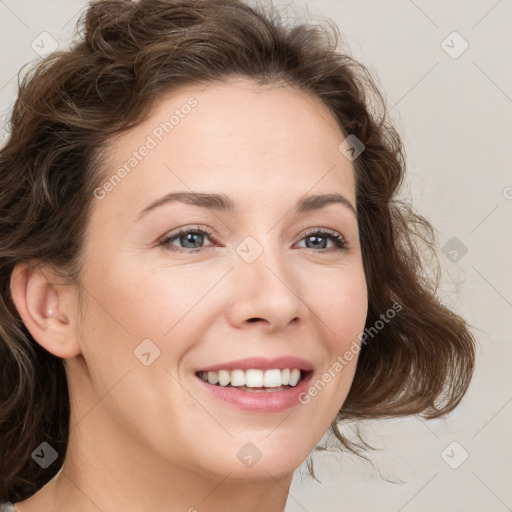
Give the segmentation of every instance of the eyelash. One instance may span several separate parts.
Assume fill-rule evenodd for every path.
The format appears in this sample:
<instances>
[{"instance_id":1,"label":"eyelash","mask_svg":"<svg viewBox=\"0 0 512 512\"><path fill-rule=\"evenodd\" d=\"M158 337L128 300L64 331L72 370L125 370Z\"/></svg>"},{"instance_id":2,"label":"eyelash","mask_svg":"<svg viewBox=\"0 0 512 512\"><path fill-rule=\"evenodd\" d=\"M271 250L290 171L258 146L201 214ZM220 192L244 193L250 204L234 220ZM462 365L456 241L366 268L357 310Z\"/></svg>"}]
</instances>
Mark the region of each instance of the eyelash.
<instances>
[{"instance_id":1,"label":"eyelash","mask_svg":"<svg viewBox=\"0 0 512 512\"><path fill-rule=\"evenodd\" d=\"M179 230L170 236L164 238L160 241L159 245L174 252L189 253L196 253L206 249L206 247L194 249L179 248L175 246L170 245L170 242L178 238L184 234L197 233L205 235L209 238L212 238L213 234L210 230L198 227L193 228L187 227ZM328 253L342 251L346 251L349 246L344 237L335 231L328 229L315 229L304 234L300 241L301 241L305 238L315 235L319 235L327 237L334 243L336 247L327 249L322 249L319 251L314 250L314 252L319 252Z\"/></svg>"}]
</instances>

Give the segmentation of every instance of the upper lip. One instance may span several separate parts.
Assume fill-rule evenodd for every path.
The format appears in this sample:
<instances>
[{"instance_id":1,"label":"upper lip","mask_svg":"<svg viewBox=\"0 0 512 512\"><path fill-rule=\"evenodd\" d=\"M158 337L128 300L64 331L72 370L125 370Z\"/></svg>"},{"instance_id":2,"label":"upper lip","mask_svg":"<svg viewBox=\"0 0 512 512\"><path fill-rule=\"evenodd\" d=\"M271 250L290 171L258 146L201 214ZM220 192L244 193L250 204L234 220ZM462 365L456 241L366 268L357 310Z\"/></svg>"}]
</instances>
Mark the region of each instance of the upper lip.
<instances>
[{"instance_id":1,"label":"upper lip","mask_svg":"<svg viewBox=\"0 0 512 512\"><path fill-rule=\"evenodd\" d=\"M255 357L257 356L247 358L229 361L205 367L198 368L196 371L208 371L231 370L240 369L244 370L251 369L263 369L261 370L274 369L297 368L301 370L308 371L313 370L313 365L307 360L293 356L284 356L275 358Z\"/></svg>"}]
</instances>

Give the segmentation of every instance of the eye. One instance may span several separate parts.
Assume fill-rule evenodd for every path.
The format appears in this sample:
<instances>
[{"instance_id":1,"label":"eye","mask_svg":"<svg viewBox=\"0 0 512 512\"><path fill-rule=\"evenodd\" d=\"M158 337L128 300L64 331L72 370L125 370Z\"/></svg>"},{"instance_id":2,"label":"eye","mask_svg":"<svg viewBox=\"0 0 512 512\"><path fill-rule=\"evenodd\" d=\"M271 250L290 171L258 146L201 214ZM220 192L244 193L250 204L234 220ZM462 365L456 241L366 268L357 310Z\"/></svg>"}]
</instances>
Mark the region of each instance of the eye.
<instances>
[{"instance_id":1,"label":"eye","mask_svg":"<svg viewBox=\"0 0 512 512\"><path fill-rule=\"evenodd\" d=\"M213 232L196 226L195 228L187 227L181 229L167 237L161 240L159 245L174 251L181 252L194 253L202 250L202 247L190 247L191 245L200 246L206 237L211 237ZM183 248L177 247L170 242L176 240L186 246Z\"/></svg>"},{"instance_id":2,"label":"eye","mask_svg":"<svg viewBox=\"0 0 512 512\"><path fill-rule=\"evenodd\" d=\"M348 244L342 235L333 230L325 229L317 229L304 234L302 240L312 240L312 245L308 246L306 241L306 248L315 248L325 249L321 252L343 251L348 249ZM324 247L326 241L331 240L335 246L328 249Z\"/></svg>"}]
</instances>

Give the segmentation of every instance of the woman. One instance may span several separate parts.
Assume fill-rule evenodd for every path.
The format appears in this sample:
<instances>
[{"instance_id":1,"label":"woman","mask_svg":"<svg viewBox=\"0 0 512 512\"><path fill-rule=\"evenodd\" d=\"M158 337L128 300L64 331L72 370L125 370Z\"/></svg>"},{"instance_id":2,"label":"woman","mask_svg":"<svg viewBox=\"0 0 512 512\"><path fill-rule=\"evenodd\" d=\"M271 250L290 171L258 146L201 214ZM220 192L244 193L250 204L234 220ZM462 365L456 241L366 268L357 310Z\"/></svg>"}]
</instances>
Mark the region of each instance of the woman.
<instances>
[{"instance_id":1,"label":"woman","mask_svg":"<svg viewBox=\"0 0 512 512\"><path fill-rule=\"evenodd\" d=\"M364 447L346 440L336 427L339 421L413 415L434 418L451 412L464 396L473 373L475 340L464 320L438 302L435 293L438 281L424 275L418 240L434 251L433 226L396 197L406 169L400 136L388 122L380 93L366 69L337 48L337 30L303 25L288 28L275 13L234 0L104 0L91 3L82 22L82 36L69 51L55 53L44 59L22 83L11 119L11 134L0 154L1 264L0 340L2 373L0 425L1 465L0 503L17 512L76 511L284 510L293 474L330 429L343 448L364 456Z\"/></svg>"}]
</instances>

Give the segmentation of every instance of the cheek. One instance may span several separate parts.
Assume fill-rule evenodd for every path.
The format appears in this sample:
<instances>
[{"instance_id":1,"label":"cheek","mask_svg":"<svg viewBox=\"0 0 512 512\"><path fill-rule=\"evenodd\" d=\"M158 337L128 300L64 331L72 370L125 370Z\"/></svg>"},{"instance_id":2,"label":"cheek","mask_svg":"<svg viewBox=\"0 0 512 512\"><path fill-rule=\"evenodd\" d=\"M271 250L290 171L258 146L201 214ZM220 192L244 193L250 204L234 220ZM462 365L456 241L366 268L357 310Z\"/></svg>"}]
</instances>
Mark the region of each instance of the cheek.
<instances>
[{"instance_id":1,"label":"cheek","mask_svg":"<svg viewBox=\"0 0 512 512\"><path fill-rule=\"evenodd\" d=\"M219 302L215 300L215 293L213 289L219 282L225 274L225 270L218 270L213 266L207 270L193 266L187 267L183 266L169 267L153 269L133 280L133 285L123 292L126 296L123 314L134 335L140 338L153 337L161 341L162 348L171 347L174 353L179 353L180 340L193 339L194 332L199 332L211 323L209 316L212 312L218 313Z\"/></svg>"},{"instance_id":2,"label":"cheek","mask_svg":"<svg viewBox=\"0 0 512 512\"><path fill-rule=\"evenodd\" d=\"M107 329L116 329L124 337L130 336L133 340L154 336L162 337L197 301L202 290L197 278L194 279L193 273L181 268L145 268L143 264L137 264L120 258L114 262L111 258L108 266L102 265L97 273L90 272L85 287L90 293L92 315L90 323L98 324Z\"/></svg>"},{"instance_id":3,"label":"cheek","mask_svg":"<svg viewBox=\"0 0 512 512\"><path fill-rule=\"evenodd\" d=\"M303 403L310 403L321 416L333 418L341 407L350 389L355 373L361 345L360 337L365 325L368 307L366 282L362 271L356 269L351 272L347 270L340 271L339 278L331 280L316 293L310 303L315 304L314 311L318 319L318 325L322 330L327 349L321 367L303 399Z\"/></svg>"},{"instance_id":4,"label":"cheek","mask_svg":"<svg viewBox=\"0 0 512 512\"><path fill-rule=\"evenodd\" d=\"M111 365L130 367L135 360L134 353L144 340L150 339L160 351L161 362L165 359L168 366L178 360L189 348L190 341L201 337L193 333L204 331L210 321L206 313L213 309L213 305L208 308L209 293L213 287L226 272L223 270L198 273L197 268L181 266L145 268L143 264L138 265L117 261L95 273L90 272L88 280L83 282L87 291L88 305L86 318L87 324L84 330L87 334L84 349L91 360L110 360Z\"/></svg>"},{"instance_id":5,"label":"cheek","mask_svg":"<svg viewBox=\"0 0 512 512\"><path fill-rule=\"evenodd\" d=\"M313 311L323 320L326 338L330 343L332 349L344 350L358 334L363 331L366 319L368 307L368 301L366 283L362 269L341 269L337 277L324 280L321 287L317 288L310 303L316 305Z\"/></svg>"},{"instance_id":6,"label":"cheek","mask_svg":"<svg viewBox=\"0 0 512 512\"><path fill-rule=\"evenodd\" d=\"M75 386L76 391L84 401L90 400L89 405L83 407L84 411L91 409L100 397L108 395L108 400L101 400L102 406L94 409L96 415L102 412L118 420L124 425L130 425L140 433L156 428L146 419L152 418L157 425L166 425L164 413L173 415L192 407L180 385L165 370L177 377L175 367L189 348L190 341L199 338L190 333L191 319L195 329L199 322L192 308L213 284L194 280L194 286L190 286L192 276L182 268L161 272L145 271L141 265L136 273L133 267L111 264L108 269L104 266L94 273L92 265L84 285L87 305L82 332L82 350L87 366L87 383L96 395L90 397L84 386ZM170 409L161 408L166 402Z\"/></svg>"}]
</instances>

